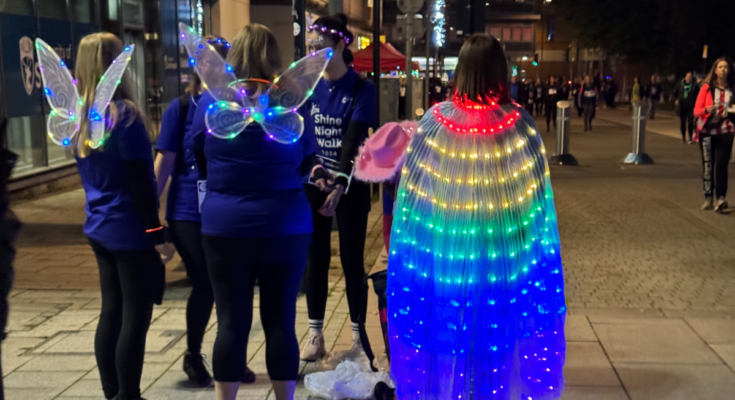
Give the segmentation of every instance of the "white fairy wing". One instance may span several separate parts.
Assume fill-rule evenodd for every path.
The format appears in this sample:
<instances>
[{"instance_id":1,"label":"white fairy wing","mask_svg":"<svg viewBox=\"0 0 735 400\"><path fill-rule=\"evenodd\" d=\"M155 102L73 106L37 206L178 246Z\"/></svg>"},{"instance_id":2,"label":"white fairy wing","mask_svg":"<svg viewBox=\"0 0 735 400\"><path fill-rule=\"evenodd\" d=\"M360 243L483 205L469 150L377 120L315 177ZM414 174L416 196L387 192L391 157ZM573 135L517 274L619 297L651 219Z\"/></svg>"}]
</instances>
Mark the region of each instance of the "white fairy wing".
<instances>
[{"instance_id":1,"label":"white fairy wing","mask_svg":"<svg viewBox=\"0 0 735 400\"><path fill-rule=\"evenodd\" d=\"M281 114L274 114L270 116L266 115L263 122L261 124L269 138L283 144L294 143L300 138L303 133L304 127L303 119L300 114L293 112Z\"/></svg>"},{"instance_id":2,"label":"white fairy wing","mask_svg":"<svg viewBox=\"0 0 735 400\"><path fill-rule=\"evenodd\" d=\"M293 111L303 105L308 98L312 94L315 87L334 53L331 49L327 48L310 54L298 61L293 63L281 76L276 79L267 93L269 100L269 108L279 109L282 108L289 111Z\"/></svg>"},{"instance_id":3,"label":"white fairy wing","mask_svg":"<svg viewBox=\"0 0 735 400\"><path fill-rule=\"evenodd\" d=\"M90 125L90 140L89 147L96 148L103 144L105 134L107 129L106 118L106 110L117 88L121 81L134 50L134 45L125 48L121 54L116 58L101 78L96 88L94 101L90 109L89 121Z\"/></svg>"},{"instance_id":4,"label":"white fairy wing","mask_svg":"<svg viewBox=\"0 0 735 400\"><path fill-rule=\"evenodd\" d=\"M303 118L297 113L298 109L312 94L314 89L333 54L332 49L324 49L311 54L292 64L286 72L276 79L266 94L267 98L267 107L259 121L270 138L283 144L296 142L302 135L304 129Z\"/></svg>"},{"instance_id":5,"label":"white fairy wing","mask_svg":"<svg viewBox=\"0 0 735 400\"><path fill-rule=\"evenodd\" d=\"M78 130L78 121L79 97L75 82L65 64L48 44L39 38L36 41L36 48L39 60L39 65L44 85L44 94L52 110L48 119L48 134L54 143L65 146L70 144L72 138Z\"/></svg>"},{"instance_id":6,"label":"white fairy wing","mask_svg":"<svg viewBox=\"0 0 735 400\"><path fill-rule=\"evenodd\" d=\"M208 133L213 135L221 139L227 139L235 137L246 128L250 121L249 117L243 114L250 114L250 109L244 109L235 102L219 101L209 105L205 117L206 124L208 129Z\"/></svg>"},{"instance_id":7,"label":"white fairy wing","mask_svg":"<svg viewBox=\"0 0 735 400\"><path fill-rule=\"evenodd\" d=\"M194 29L183 23L180 23L180 39L189 56L189 65L194 67L202 82L205 89L209 91L215 99L226 101L238 101L242 107L249 107L251 106L244 88L240 85L232 67L224 60L211 44L208 43L196 34Z\"/></svg>"}]
</instances>

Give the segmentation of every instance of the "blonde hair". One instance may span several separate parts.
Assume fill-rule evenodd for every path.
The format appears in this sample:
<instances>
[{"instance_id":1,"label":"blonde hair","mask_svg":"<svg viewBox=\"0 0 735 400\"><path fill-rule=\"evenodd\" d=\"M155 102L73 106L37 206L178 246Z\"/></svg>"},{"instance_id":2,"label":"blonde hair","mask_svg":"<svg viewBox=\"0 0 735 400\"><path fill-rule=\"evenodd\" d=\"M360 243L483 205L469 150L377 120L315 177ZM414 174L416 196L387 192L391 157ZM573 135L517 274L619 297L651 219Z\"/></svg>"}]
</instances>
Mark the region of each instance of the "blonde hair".
<instances>
[{"instance_id":1,"label":"blonde hair","mask_svg":"<svg viewBox=\"0 0 735 400\"><path fill-rule=\"evenodd\" d=\"M112 33L102 32L88 35L81 40L77 54L75 72L77 83L77 89L83 102L83 106L79 118L80 129L72 141L72 151L74 155L83 158L90 154L92 149L89 145L90 136L89 117L90 109L94 101L96 88L101 78L115 59L123 50L123 42ZM125 123L129 126L137 117L142 120L150 137L152 131L134 96L129 72L125 71L109 105L109 114L107 118L107 131L112 130L119 121L120 111L114 100L124 101L125 106L125 113L127 117Z\"/></svg>"},{"instance_id":2,"label":"blonde hair","mask_svg":"<svg viewBox=\"0 0 735 400\"><path fill-rule=\"evenodd\" d=\"M233 67L234 72L238 79L247 80L258 80L273 81L281 69L281 60L279 47L275 36L266 26L259 24L248 24L236 36L227 57L228 64ZM250 82L249 86L256 89L255 94L267 88L267 84L260 82Z\"/></svg>"}]
</instances>

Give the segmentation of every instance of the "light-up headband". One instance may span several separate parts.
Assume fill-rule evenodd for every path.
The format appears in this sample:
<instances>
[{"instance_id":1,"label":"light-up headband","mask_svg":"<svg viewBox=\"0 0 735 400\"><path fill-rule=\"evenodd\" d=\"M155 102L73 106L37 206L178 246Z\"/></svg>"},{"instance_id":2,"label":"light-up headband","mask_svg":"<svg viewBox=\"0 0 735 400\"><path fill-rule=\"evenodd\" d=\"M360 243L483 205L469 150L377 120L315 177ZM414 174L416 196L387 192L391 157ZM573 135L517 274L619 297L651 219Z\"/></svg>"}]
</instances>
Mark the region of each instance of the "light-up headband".
<instances>
[{"instance_id":1,"label":"light-up headband","mask_svg":"<svg viewBox=\"0 0 735 400\"><path fill-rule=\"evenodd\" d=\"M321 26L317 24L315 24L309 27L309 31L316 31L320 32L324 34L337 35L345 41L345 44L350 45L351 40L348 34L339 30L333 28L329 28L325 26Z\"/></svg>"}]
</instances>

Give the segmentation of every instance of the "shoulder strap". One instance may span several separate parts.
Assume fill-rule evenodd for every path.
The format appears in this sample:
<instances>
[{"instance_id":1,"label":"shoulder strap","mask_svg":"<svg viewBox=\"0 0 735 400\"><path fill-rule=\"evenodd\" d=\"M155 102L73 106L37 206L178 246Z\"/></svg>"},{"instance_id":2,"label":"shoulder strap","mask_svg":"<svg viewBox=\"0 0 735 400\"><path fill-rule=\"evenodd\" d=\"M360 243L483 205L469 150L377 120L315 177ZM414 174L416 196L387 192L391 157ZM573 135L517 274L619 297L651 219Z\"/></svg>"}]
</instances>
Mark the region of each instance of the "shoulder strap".
<instances>
[{"instance_id":1,"label":"shoulder strap","mask_svg":"<svg viewBox=\"0 0 735 400\"><path fill-rule=\"evenodd\" d=\"M360 77L359 76L357 80L355 83L353 97L353 99L351 107L351 114L356 109L357 101L360 92L365 85L365 80Z\"/></svg>"},{"instance_id":2,"label":"shoulder strap","mask_svg":"<svg viewBox=\"0 0 735 400\"><path fill-rule=\"evenodd\" d=\"M186 121L190 104L190 96L187 94L183 94L185 95L179 96L179 125L180 129L185 129L186 125Z\"/></svg>"}]
</instances>

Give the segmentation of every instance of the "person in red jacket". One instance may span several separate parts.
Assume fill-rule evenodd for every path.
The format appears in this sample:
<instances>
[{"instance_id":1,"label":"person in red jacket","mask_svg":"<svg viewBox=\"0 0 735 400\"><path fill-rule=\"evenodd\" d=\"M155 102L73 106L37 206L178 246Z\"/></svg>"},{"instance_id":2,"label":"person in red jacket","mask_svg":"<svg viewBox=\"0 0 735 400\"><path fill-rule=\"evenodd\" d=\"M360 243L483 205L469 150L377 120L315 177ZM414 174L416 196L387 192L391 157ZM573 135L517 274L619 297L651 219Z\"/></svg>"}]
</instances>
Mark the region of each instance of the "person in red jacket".
<instances>
[{"instance_id":1,"label":"person in red jacket","mask_svg":"<svg viewBox=\"0 0 735 400\"><path fill-rule=\"evenodd\" d=\"M706 210L713 209L720 214L729 207L726 198L728 179L728 169L735 133L735 111L732 107L735 88L735 74L732 63L728 58L720 58L714 64L711 71L705 80L697 98L694 115L697 119L697 133L702 154L703 170L703 184L705 195L705 202L702 208ZM712 196L716 196L716 205Z\"/></svg>"}]
</instances>

